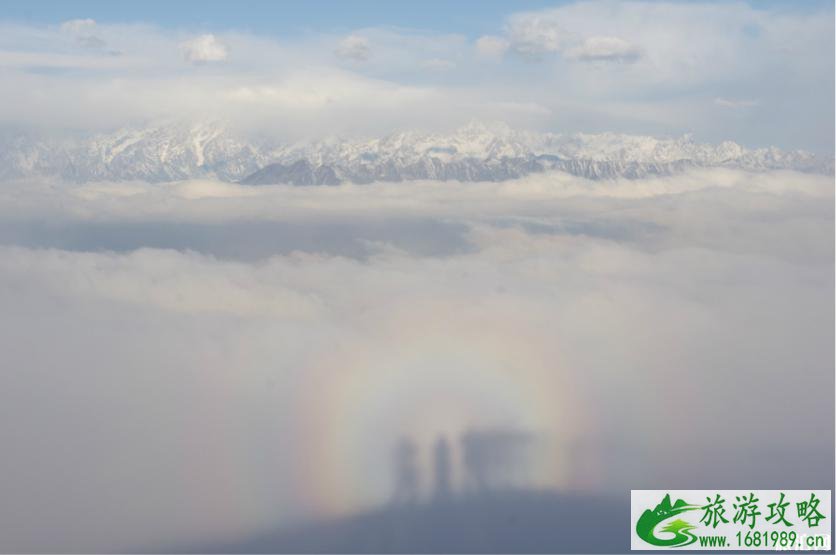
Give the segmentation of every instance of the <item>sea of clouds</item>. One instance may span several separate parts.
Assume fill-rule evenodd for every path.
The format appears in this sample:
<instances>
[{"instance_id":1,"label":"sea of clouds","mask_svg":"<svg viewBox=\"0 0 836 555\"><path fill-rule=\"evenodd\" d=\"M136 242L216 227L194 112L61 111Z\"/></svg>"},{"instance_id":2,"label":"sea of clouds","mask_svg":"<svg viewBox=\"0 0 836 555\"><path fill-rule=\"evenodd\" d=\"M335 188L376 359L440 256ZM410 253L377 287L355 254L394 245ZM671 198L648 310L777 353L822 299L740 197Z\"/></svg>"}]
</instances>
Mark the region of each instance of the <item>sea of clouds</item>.
<instances>
[{"instance_id":1,"label":"sea of clouds","mask_svg":"<svg viewBox=\"0 0 836 555\"><path fill-rule=\"evenodd\" d=\"M557 173L501 183L424 182L323 188L249 187L214 182L70 184L40 181L4 183L0 189L0 519L1 551L140 549L209 537L221 538L281 523L385 501L390 484L388 449L401 433L424 438L477 426L518 425L552 437L559 450L583 449L597 471L577 483L566 468L547 485L619 493L641 487L833 488L834 208L833 177L784 172L754 173L716 169L636 181L593 182ZM441 430L425 417L415 424L416 407L448 396L459 412L445 413ZM349 427L362 446L333 447L331 432ZM361 382L370 392L342 398L346 385ZM389 392L386 400L375 397L375 384ZM398 371L398 385L386 375Z\"/></svg>"}]
</instances>

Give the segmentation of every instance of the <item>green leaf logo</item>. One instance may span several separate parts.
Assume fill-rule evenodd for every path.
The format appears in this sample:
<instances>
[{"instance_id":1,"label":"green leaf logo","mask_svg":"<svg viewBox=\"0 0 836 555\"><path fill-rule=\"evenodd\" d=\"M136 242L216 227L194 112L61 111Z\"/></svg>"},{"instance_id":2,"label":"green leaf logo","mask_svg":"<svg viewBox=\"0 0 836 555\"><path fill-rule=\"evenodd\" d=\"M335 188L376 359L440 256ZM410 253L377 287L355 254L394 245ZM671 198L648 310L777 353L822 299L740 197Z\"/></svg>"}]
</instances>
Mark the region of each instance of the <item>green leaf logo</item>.
<instances>
[{"instance_id":1,"label":"green leaf logo","mask_svg":"<svg viewBox=\"0 0 836 555\"><path fill-rule=\"evenodd\" d=\"M655 535L655 528L663 522L679 514L701 508L697 505L691 505L680 499L672 504L668 493L653 510L645 510L636 525L637 535L643 540L651 545L665 547L681 547L689 545L697 541L697 538L691 531L695 526L681 519L677 519L669 523L658 532L662 533L673 534L673 537L660 538Z\"/></svg>"}]
</instances>

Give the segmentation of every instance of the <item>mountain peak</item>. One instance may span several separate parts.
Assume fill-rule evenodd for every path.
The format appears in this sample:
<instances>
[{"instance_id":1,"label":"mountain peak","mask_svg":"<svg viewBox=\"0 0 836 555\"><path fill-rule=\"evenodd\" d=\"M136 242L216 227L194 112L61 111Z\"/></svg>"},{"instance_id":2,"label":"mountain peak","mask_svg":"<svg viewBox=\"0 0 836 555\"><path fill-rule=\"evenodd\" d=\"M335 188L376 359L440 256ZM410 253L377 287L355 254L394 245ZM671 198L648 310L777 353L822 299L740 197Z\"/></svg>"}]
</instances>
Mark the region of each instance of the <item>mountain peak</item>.
<instances>
[{"instance_id":1,"label":"mountain peak","mask_svg":"<svg viewBox=\"0 0 836 555\"><path fill-rule=\"evenodd\" d=\"M671 139L613 133L563 135L516 130L502 122L472 121L447 134L409 130L364 140L329 137L321 140L287 143L268 136L257 139L235 131L222 120L164 122L60 141L5 135L0 139L0 177L13 178L32 176L54 176L73 181L142 179L148 181L167 181L194 178L213 178L230 181L258 182L262 179L299 184L419 180L501 181L543 171L562 171L593 179L625 177L630 178L677 173L693 167L731 167L754 171L788 169L808 172L833 173L833 161L799 151L785 151L775 148L749 150L729 140L716 145L696 142L690 134ZM272 171L258 173L271 165Z\"/></svg>"}]
</instances>

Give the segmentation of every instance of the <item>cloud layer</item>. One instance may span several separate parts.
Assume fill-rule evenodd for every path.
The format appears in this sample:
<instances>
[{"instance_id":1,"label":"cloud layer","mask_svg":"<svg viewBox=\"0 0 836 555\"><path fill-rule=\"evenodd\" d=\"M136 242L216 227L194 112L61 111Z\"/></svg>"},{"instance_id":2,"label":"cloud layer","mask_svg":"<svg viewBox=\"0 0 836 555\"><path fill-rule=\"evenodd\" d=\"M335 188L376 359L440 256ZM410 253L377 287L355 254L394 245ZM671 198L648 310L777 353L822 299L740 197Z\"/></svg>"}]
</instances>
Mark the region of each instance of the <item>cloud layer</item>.
<instances>
[{"instance_id":1,"label":"cloud layer","mask_svg":"<svg viewBox=\"0 0 836 555\"><path fill-rule=\"evenodd\" d=\"M833 335L833 195L831 178L783 172L760 174L712 170L643 181L590 182L557 173L506 183L428 183L311 188L269 187L257 189L211 182L64 185L36 183L4 183L0 205L0 344L6 361L0 376L0 428L1 548L7 551L148 549L199 538L226 537L314 514L330 514L385 500L391 491L389 448L404 433L428 446L439 431L452 437L470 427L514 425L548 437L556 452L536 474L543 485L612 491L652 485L649 476L695 487L712 487L719 475L742 486L832 487ZM789 466L804 483L790 483Z\"/></svg>"},{"instance_id":2,"label":"cloud layer","mask_svg":"<svg viewBox=\"0 0 836 555\"><path fill-rule=\"evenodd\" d=\"M371 50L369 40L364 37L356 35L350 35L341 40L334 54L341 59L357 61L360 62L368 60L371 55Z\"/></svg>"},{"instance_id":3,"label":"cloud layer","mask_svg":"<svg viewBox=\"0 0 836 555\"><path fill-rule=\"evenodd\" d=\"M158 118L219 118L255 122L291 136L324 134L330 126L360 134L415 127L451 129L472 119L504 120L514 126L570 132L608 131L675 136L693 131L700 140L715 142L729 139L751 146L774 146L833 152L833 11L824 3L804 9L782 9L734 3L674 3L656 2L596 3L578 2L551 9L510 14L482 36L380 27L359 28L338 33L310 32L292 37L256 35L240 31L168 29L145 24L105 24L82 18L47 27L0 22L0 75L6 85L0 93L0 125L19 127L108 128ZM730 118L728 105L715 99L741 99L754 102ZM320 99L326 110L309 111L310 98ZM239 91L272 91L268 94L241 95ZM388 98L403 108L390 111Z\"/></svg>"}]
</instances>

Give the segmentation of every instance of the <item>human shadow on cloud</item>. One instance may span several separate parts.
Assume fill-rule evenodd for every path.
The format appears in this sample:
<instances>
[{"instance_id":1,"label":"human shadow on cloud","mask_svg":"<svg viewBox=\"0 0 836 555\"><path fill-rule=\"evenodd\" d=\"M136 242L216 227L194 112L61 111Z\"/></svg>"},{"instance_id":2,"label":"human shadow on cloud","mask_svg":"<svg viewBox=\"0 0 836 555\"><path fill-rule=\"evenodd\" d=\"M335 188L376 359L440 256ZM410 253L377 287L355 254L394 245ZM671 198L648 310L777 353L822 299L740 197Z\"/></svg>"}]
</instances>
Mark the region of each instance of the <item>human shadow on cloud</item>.
<instances>
[{"instance_id":1,"label":"human shadow on cloud","mask_svg":"<svg viewBox=\"0 0 836 555\"><path fill-rule=\"evenodd\" d=\"M458 444L460 457L454 457L453 448L443 435L436 439L430 450L432 472L428 485L421 478L418 447L410 439L403 439L395 446L392 463L394 480L389 502L379 507L343 517L314 521L226 541L193 545L167 551L217 553L524 553L617 552L628 550L629 503L627 497L565 492L528 486L525 460L527 448L533 439L529 434L512 430L465 431ZM459 488L454 487L453 473L456 459L461 463Z\"/></svg>"}]
</instances>

